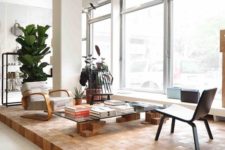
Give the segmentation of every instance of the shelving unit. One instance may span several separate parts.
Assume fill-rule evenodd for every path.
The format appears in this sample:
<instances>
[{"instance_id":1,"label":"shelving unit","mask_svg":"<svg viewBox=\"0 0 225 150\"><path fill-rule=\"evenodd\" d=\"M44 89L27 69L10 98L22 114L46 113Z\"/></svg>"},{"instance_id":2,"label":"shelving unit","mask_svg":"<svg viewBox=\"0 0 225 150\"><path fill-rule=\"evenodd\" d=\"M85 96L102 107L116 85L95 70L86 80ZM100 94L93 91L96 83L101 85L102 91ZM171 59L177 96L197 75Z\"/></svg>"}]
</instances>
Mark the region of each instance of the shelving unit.
<instances>
[{"instance_id":1,"label":"shelving unit","mask_svg":"<svg viewBox=\"0 0 225 150\"><path fill-rule=\"evenodd\" d=\"M18 88L18 81L20 80L18 75L19 65L15 59L16 55L18 55L17 53L13 53L7 52L9 53L3 53L2 56L2 79L1 77L2 85L1 93L2 99L2 105L5 105L6 107L10 106L21 105L21 95L20 88ZM16 101L10 101L9 103L9 99L13 100L11 99L16 98ZM9 84L10 82L11 86L9 88ZM16 83L17 81L17 84ZM17 86L17 89L16 87Z\"/></svg>"}]
</instances>

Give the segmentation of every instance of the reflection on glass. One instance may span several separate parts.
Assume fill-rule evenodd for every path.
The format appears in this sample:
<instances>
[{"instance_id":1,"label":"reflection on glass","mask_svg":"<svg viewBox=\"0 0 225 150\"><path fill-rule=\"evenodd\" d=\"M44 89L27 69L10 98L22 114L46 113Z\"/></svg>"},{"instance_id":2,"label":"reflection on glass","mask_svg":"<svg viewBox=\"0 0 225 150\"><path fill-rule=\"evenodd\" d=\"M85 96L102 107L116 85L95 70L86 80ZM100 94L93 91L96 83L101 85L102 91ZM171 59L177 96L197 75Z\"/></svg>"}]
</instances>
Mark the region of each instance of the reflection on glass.
<instances>
[{"instance_id":1,"label":"reflection on glass","mask_svg":"<svg viewBox=\"0 0 225 150\"><path fill-rule=\"evenodd\" d=\"M225 21L224 17L225 11L224 7L225 5L225 0L197 0L174 0L173 25L173 44L172 48L173 52L173 85L187 88L191 88L202 89L216 87L218 88L217 96L221 94L222 72L221 74L222 64L219 48L219 30L225 28Z\"/></svg>"},{"instance_id":2,"label":"reflection on glass","mask_svg":"<svg viewBox=\"0 0 225 150\"><path fill-rule=\"evenodd\" d=\"M93 37L92 48L93 54L96 58L97 56L95 49L95 45L98 45L101 51L101 57L102 57L106 59L105 63L106 62L110 69L111 63L111 19L105 19L107 20L100 21L93 24L92 23L93 33Z\"/></svg>"},{"instance_id":3,"label":"reflection on glass","mask_svg":"<svg viewBox=\"0 0 225 150\"><path fill-rule=\"evenodd\" d=\"M87 18L86 13L82 13L82 38L86 38L86 28L87 24L86 26Z\"/></svg>"},{"instance_id":4,"label":"reflection on glass","mask_svg":"<svg viewBox=\"0 0 225 150\"><path fill-rule=\"evenodd\" d=\"M152 7L131 13L126 14L124 20L125 18L124 31L125 29L124 36L124 42L125 42L123 47L125 51L125 73L124 80L125 78L124 84L125 88L130 89L140 90L155 91L163 91L163 5L161 4Z\"/></svg>"},{"instance_id":5,"label":"reflection on glass","mask_svg":"<svg viewBox=\"0 0 225 150\"><path fill-rule=\"evenodd\" d=\"M85 56L87 55L86 52L86 40L84 41L82 41L82 54L80 55ZM83 69L85 65L86 65L84 61L84 58L82 58L82 67Z\"/></svg>"},{"instance_id":6,"label":"reflection on glass","mask_svg":"<svg viewBox=\"0 0 225 150\"><path fill-rule=\"evenodd\" d=\"M153 1L154 0L125 0L123 1L124 5L125 10L126 9L131 7L135 7L145 3Z\"/></svg>"},{"instance_id":7,"label":"reflection on glass","mask_svg":"<svg viewBox=\"0 0 225 150\"><path fill-rule=\"evenodd\" d=\"M93 16L94 18L98 17L108 14L112 13L111 12L111 4L108 4L104 5L93 10Z\"/></svg>"}]
</instances>

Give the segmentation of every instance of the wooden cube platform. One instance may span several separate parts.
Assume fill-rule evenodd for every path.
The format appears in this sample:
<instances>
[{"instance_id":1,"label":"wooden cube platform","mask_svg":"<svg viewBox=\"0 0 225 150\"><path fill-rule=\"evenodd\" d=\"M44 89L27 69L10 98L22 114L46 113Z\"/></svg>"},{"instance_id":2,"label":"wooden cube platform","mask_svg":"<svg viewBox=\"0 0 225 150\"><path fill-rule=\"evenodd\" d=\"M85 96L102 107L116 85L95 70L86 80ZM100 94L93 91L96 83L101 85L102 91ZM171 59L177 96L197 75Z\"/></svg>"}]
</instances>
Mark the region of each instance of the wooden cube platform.
<instances>
[{"instance_id":1,"label":"wooden cube platform","mask_svg":"<svg viewBox=\"0 0 225 150\"><path fill-rule=\"evenodd\" d=\"M40 147L41 149L48 150L116 150L147 150L151 149L158 150L163 150L172 149L170 150L180 149L189 150L194 149L193 137L191 128L187 125L177 121L176 123L175 132L172 136L170 133L171 120L167 121L164 125L158 142L155 142L154 139L158 126L147 124L141 124L141 121L144 121L145 114L141 114L141 120L121 123L116 123L116 118L111 118L104 121L108 122L99 130L97 135L90 137L83 137L77 134L76 123L72 121L56 116L54 116L50 121L40 121L22 118L20 116L25 113L29 113L31 111L24 111L21 106L5 108L0 106L0 121L4 123L23 136ZM225 149L224 140L225 142L225 123L221 122L210 122L211 129L214 136L214 140L210 142L204 124L198 121L196 123L199 136L200 148L206 150ZM97 127L99 125L92 125Z\"/></svg>"}]
</instances>

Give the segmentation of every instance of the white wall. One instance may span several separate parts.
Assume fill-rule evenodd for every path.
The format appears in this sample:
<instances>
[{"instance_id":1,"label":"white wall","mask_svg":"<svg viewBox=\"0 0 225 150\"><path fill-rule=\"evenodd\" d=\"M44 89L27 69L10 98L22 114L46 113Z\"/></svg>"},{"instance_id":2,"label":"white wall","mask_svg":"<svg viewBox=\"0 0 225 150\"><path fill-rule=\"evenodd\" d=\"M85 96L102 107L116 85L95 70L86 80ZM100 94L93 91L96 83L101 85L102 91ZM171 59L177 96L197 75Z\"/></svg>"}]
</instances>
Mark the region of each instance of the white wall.
<instances>
[{"instance_id":1,"label":"white wall","mask_svg":"<svg viewBox=\"0 0 225 150\"><path fill-rule=\"evenodd\" d=\"M52 26L52 9L49 7L39 7L47 3L44 3L45 0L43 0L43 3L37 3L40 1L36 0L35 1L37 2L31 4L32 0L0 0L0 55L5 52L13 52L15 51L17 46L18 46L17 42L15 41L16 37L12 34L10 29L14 24L16 20L19 23L23 26L25 26L29 24L33 24L48 25ZM48 31L49 37L47 41L48 45L51 46L52 32L52 28ZM49 61L50 54L45 59L44 61ZM49 86L52 87L51 79L49 79ZM18 99L16 100L20 102L20 98L13 96ZM15 68L12 70L17 69L19 72L19 67ZM0 58L0 66L1 64L1 56ZM51 0L46 0L46 2L48 1L49 2ZM1 76L1 72L0 70L0 74ZM17 2L15 3L12 2ZM9 59L12 60L14 59ZM1 84L1 79L0 82Z\"/></svg>"},{"instance_id":2,"label":"white wall","mask_svg":"<svg viewBox=\"0 0 225 150\"><path fill-rule=\"evenodd\" d=\"M78 85L81 68L81 19L82 5L82 1L78 0L54 0L53 3L53 50L54 48L53 55L53 89L68 89L73 91L74 87Z\"/></svg>"},{"instance_id":3,"label":"white wall","mask_svg":"<svg viewBox=\"0 0 225 150\"><path fill-rule=\"evenodd\" d=\"M0 2L4 2L13 4L17 4L29 6L39 7L43 8L47 8L51 9L52 7L52 0L0 0Z\"/></svg>"},{"instance_id":4,"label":"white wall","mask_svg":"<svg viewBox=\"0 0 225 150\"><path fill-rule=\"evenodd\" d=\"M6 52L11 52L15 51L17 44L15 40L17 38L10 31L11 27L15 24L16 20L20 25L25 26L29 24L33 24L48 25L52 26L52 9L47 8L43 8L31 6L14 4L10 3L0 2L0 51L1 53ZM52 34L51 28L48 33L49 35L48 44L52 43L51 42Z\"/></svg>"}]
</instances>

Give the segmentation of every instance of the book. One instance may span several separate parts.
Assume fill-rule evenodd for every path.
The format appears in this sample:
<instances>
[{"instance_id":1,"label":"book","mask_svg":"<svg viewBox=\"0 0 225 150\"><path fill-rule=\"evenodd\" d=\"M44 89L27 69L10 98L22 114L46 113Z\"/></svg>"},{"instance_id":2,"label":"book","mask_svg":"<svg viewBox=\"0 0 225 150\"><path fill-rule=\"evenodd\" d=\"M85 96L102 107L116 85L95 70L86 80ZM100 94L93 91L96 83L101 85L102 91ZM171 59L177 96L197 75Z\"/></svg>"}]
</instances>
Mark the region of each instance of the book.
<instances>
[{"instance_id":1,"label":"book","mask_svg":"<svg viewBox=\"0 0 225 150\"><path fill-rule=\"evenodd\" d=\"M88 111L84 111L76 112L65 111L66 114L70 114L76 116L80 115L84 115L88 114L89 116L90 112L88 109Z\"/></svg>"},{"instance_id":2,"label":"book","mask_svg":"<svg viewBox=\"0 0 225 150\"><path fill-rule=\"evenodd\" d=\"M123 101L119 100L108 100L103 102L105 103L103 104L108 105L116 106L120 105L124 105L127 104Z\"/></svg>"},{"instance_id":3,"label":"book","mask_svg":"<svg viewBox=\"0 0 225 150\"><path fill-rule=\"evenodd\" d=\"M65 111L70 112L76 112L81 111L90 110L91 106L89 105L77 105L73 106L67 106L65 107Z\"/></svg>"},{"instance_id":4,"label":"book","mask_svg":"<svg viewBox=\"0 0 225 150\"><path fill-rule=\"evenodd\" d=\"M102 118L107 117L111 117L116 116L116 111L114 109L104 106L94 106L96 107L92 107L90 113L90 115Z\"/></svg>"},{"instance_id":5,"label":"book","mask_svg":"<svg viewBox=\"0 0 225 150\"><path fill-rule=\"evenodd\" d=\"M65 113L65 117L73 118L76 119L83 118L87 118L91 115L89 114L77 115L73 115L68 113Z\"/></svg>"},{"instance_id":6,"label":"book","mask_svg":"<svg viewBox=\"0 0 225 150\"><path fill-rule=\"evenodd\" d=\"M134 108L128 105L121 105L117 106L111 106L109 107L115 110L116 110L118 116L119 115L130 113L133 113L134 112Z\"/></svg>"}]
</instances>

